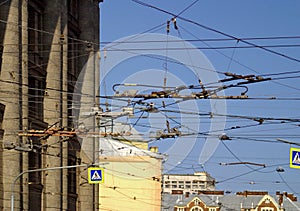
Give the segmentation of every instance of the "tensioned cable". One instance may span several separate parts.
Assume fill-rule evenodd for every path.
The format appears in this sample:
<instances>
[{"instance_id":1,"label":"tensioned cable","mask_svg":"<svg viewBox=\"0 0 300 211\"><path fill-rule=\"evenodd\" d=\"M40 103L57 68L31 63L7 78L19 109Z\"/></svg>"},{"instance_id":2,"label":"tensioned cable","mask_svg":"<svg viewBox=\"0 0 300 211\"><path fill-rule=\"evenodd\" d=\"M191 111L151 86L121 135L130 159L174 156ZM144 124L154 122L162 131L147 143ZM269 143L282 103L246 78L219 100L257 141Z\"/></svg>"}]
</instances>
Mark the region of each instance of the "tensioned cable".
<instances>
[{"instance_id":1,"label":"tensioned cable","mask_svg":"<svg viewBox=\"0 0 300 211\"><path fill-rule=\"evenodd\" d=\"M197 47L169 47L168 50L172 51L172 50L176 51L181 50L218 50L237 49L247 49L258 48L254 46L225 46L207 47L199 47L195 46ZM148 51L146 50L150 51L165 50L165 48L125 48L119 49L115 48L113 49L109 48L105 50L108 51ZM266 48L291 48L300 47L300 44L278 44L276 45L262 45L259 47Z\"/></svg>"},{"instance_id":2,"label":"tensioned cable","mask_svg":"<svg viewBox=\"0 0 300 211\"><path fill-rule=\"evenodd\" d=\"M143 36L143 34L151 32L158 29L163 26L165 25L165 23L161 23L163 24L160 24L157 26L151 28L147 30L146 30L138 35L132 37L126 40L121 42L122 43L129 41L127 40L132 40L138 37L139 36ZM199 1L200 0L196 0L184 9L177 15L179 15L185 12L186 11ZM117 46L115 45L111 45L113 46L109 46L112 47ZM112 43L116 43L118 42L114 42ZM101 43L103 43L102 41Z\"/></svg>"},{"instance_id":3,"label":"tensioned cable","mask_svg":"<svg viewBox=\"0 0 300 211\"><path fill-rule=\"evenodd\" d=\"M177 16L177 18L197 26L224 36L227 37L234 39L254 47L259 48L263 50L274 54L285 58L293 61L300 62L300 60L284 54L282 53L277 52L273 50L271 50L263 46L261 46L245 40L243 40L234 36L223 32L212 28L199 23L189 19L179 16ZM173 13L162 9L157 7L143 2L139 0L130 0L132 1L143 6L145 6L159 11L173 16L174 17L177 15Z\"/></svg>"},{"instance_id":4,"label":"tensioned cable","mask_svg":"<svg viewBox=\"0 0 300 211\"><path fill-rule=\"evenodd\" d=\"M178 42L217 42L232 41L236 41L236 39L228 38L203 38L201 39L194 36L196 38L194 39L175 40L170 40L169 43ZM281 36L283 37L278 36L274 37L271 36L267 37L243 37L239 39L246 40L285 40L296 39L300 39L300 36ZM165 42L167 41L157 40L139 40L135 41L124 41L120 42L116 41L104 41L100 43L102 44L108 44L113 42L118 43L156 43Z\"/></svg>"},{"instance_id":5,"label":"tensioned cable","mask_svg":"<svg viewBox=\"0 0 300 211\"><path fill-rule=\"evenodd\" d=\"M300 73L300 69L299 71L292 71L282 72L276 73L266 74L258 75L261 76L272 76L277 75L275 76L280 75L293 74Z\"/></svg>"},{"instance_id":6,"label":"tensioned cable","mask_svg":"<svg viewBox=\"0 0 300 211\"><path fill-rule=\"evenodd\" d=\"M175 16L173 17L175 18L179 16L185 12L189 9L194 5L200 1L198 0L196 0L193 2L185 8Z\"/></svg>"},{"instance_id":7,"label":"tensioned cable","mask_svg":"<svg viewBox=\"0 0 300 211\"><path fill-rule=\"evenodd\" d=\"M246 175L250 174L254 172L258 172L260 170L266 168L264 167L260 167L256 169L254 169L252 170L238 175L222 180L216 182L217 184L227 182L227 181L235 179Z\"/></svg>"},{"instance_id":8,"label":"tensioned cable","mask_svg":"<svg viewBox=\"0 0 300 211\"><path fill-rule=\"evenodd\" d=\"M278 174L283 183L294 193L297 193L285 180L282 176L280 172L278 172Z\"/></svg>"},{"instance_id":9,"label":"tensioned cable","mask_svg":"<svg viewBox=\"0 0 300 211\"><path fill-rule=\"evenodd\" d=\"M231 67L231 66L235 53L238 46L239 41L236 41L236 45L235 46L236 48L234 48L231 55L230 60L227 67L227 71L229 71Z\"/></svg>"},{"instance_id":10,"label":"tensioned cable","mask_svg":"<svg viewBox=\"0 0 300 211\"><path fill-rule=\"evenodd\" d=\"M205 28L209 29L213 31L215 30L208 27L204 27L206 26L200 24L184 18L180 16L177 16L174 14L150 5L149 5L137 0L131 0L133 1L144 6L147 6L158 10L179 18L186 21L191 22L204 28ZM230 39L239 40L246 43L246 44L255 45L247 41L247 40L260 39L267 39L269 38L237 38L233 36L229 35L228 35L224 33L225 36L229 37ZM43 30L40 30L33 28L28 27L28 29L37 31L43 33L54 35L54 33ZM273 38L271 37L268 39L279 39L294 38L298 38L298 36L294 36L286 37L282 36L284 37L275 37ZM87 42L86 40L77 39L72 37L68 37L69 39L82 42L84 43L88 43ZM270 52L275 53L279 55L284 56L283 54L267 49L263 47L261 48ZM7 24L8 22L9 21L0 20L0 22ZM217 33L223 34L222 32L216 30ZM90 43L98 45L99 43L88 42ZM147 32L153 30L152 27L151 29L146 31ZM18 23L11 22L11 23L19 25L18 24ZM160 25L160 26L164 25L164 23ZM153 27L154 29L158 27ZM290 58L293 60L295 59Z\"/></svg>"}]
</instances>

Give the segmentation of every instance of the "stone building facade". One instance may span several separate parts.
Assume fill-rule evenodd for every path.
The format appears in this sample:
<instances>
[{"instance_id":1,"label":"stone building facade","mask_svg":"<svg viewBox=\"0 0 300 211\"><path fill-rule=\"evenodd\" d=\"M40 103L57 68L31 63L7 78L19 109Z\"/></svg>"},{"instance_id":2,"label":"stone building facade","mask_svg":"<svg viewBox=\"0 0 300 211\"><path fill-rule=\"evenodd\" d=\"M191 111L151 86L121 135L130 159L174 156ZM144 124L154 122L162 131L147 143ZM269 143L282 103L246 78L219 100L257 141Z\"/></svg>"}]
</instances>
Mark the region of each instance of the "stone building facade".
<instances>
[{"instance_id":1,"label":"stone building facade","mask_svg":"<svg viewBox=\"0 0 300 211\"><path fill-rule=\"evenodd\" d=\"M76 168L51 171L39 171L25 174L27 170L67 166L90 162L82 156L79 138L66 138L58 136L30 137L19 136L22 132L32 130L46 130L50 128L59 128L65 130L73 130L77 123L73 121L72 107L73 95L77 79L83 69L89 68L93 75L91 83L93 87L86 91L93 94L97 93L99 65L97 56L99 49L99 4L102 0L61 0L57 1L37 0L9 0L0 2L0 117L0 142L0 210L9 210L11 202L12 184L14 183L14 210L96 210L98 206L97 188L85 182L87 176L84 168ZM96 105L95 97L89 100ZM24 173L21 177L14 181L18 175Z\"/></svg>"}]
</instances>

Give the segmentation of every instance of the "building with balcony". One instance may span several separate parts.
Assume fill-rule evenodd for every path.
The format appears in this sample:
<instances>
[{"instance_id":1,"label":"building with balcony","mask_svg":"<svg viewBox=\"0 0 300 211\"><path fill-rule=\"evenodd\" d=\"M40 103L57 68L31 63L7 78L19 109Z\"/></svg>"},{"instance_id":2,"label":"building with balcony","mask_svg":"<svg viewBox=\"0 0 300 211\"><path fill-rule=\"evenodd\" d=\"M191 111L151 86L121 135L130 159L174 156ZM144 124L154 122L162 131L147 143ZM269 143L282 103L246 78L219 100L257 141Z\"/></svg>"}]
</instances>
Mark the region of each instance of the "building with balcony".
<instances>
[{"instance_id":1,"label":"building with balcony","mask_svg":"<svg viewBox=\"0 0 300 211\"><path fill-rule=\"evenodd\" d=\"M206 172L196 172L193 174L164 174L163 177L163 192L166 193L170 193L174 192L181 191L184 193L198 193L199 191L208 190L215 190L215 179L212 177Z\"/></svg>"}]
</instances>

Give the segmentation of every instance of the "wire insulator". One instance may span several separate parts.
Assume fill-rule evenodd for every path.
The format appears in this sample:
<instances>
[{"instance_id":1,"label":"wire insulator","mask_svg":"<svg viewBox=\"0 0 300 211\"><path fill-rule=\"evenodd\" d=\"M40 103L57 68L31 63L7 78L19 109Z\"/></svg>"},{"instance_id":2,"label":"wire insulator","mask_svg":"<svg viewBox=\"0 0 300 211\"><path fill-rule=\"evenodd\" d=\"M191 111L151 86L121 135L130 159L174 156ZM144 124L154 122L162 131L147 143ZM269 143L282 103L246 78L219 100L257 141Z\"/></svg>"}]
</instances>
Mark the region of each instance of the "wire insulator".
<instances>
[{"instance_id":1,"label":"wire insulator","mask_svg":"<svg viewBox=\"0 0 300 211\"><path fill-rule=\"evenodd\" d=\"M167 21L167 28L166 29L168 34L170 31L170 21Z\"/></svg>"},{"instance_id":2,"label":"wire insulator","mask_svg":"<svg viewBox=\"0 0 300 211\"><path fill-rule=\"evenodd\" d=\"M178 30L177 21L176 23L176 18L172 18L172 21L174 25L175 30Z\"/></svg>"}]
</instances>

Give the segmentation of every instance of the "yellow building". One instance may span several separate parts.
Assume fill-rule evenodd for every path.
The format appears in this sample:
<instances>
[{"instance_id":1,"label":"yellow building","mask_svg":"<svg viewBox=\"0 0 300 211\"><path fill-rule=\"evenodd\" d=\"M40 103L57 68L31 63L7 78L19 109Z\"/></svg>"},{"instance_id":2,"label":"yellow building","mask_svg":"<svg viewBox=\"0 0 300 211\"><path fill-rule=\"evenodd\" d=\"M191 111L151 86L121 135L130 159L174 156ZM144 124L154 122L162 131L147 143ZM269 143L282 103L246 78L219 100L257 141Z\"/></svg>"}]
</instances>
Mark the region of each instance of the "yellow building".
<instances>
[{"instance_id":1,"label":"yellow building","mask_svg":"<svg viewBox=\"0 0 300 211\"><path fill-rule=\"evenodd\" d=\"M134 144L126 143L109 139L103 139L101 142L101 151L100 162L107 162L104 168L104 182L99 185L99 210L120 210L125 211L130 210L157 211L161 209L161 177L162 161L163 157L157 153L136 147Z\"/></svg>"}]
</instances>

